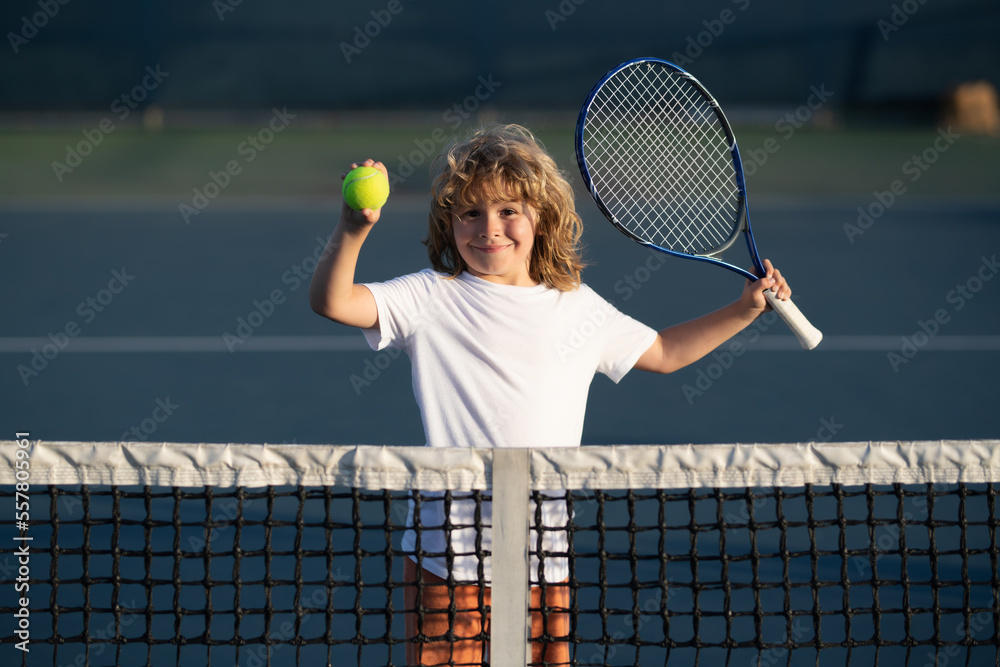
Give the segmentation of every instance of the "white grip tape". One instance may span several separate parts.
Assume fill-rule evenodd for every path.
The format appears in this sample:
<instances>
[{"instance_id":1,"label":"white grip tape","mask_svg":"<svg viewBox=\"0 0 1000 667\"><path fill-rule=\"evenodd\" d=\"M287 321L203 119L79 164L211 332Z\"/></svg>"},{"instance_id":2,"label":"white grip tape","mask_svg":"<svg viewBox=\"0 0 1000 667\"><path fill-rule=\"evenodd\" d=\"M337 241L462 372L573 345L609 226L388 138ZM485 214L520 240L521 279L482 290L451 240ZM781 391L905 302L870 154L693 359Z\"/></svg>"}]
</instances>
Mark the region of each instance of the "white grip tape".
<instances>
[{"instance_id":1,"label":"white grip tape","mask_svg":"<svg viewBox=\"0 0 1000 667\"><path fill-rule=\"evenodd\" d=\"M822 339L823 334L811 324L791 300L783 301L777 298L773 291L767 289L764 294L769 303L775 311L785 322L798 339L804 349L810 350L816 347Z\"/></svg>"}]
</instances>

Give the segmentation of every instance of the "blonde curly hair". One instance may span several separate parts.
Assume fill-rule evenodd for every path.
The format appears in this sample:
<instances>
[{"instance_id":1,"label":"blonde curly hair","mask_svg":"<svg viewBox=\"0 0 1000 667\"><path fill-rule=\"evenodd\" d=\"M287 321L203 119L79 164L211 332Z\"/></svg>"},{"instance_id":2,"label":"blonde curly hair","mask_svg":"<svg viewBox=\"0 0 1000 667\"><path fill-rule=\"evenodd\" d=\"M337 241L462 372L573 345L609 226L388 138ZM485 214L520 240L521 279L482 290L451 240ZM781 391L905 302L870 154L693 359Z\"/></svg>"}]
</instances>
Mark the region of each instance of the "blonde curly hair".
<instances>
[{"instance_id":1,"label":"blonde curly hair","mask_svg":"<svg viewBox=\"0 0 1000 667\"><path fill-rule=\"evenodd\" d=\"M474 132L467 140L452 145L435 159L428 236L424 241L434 270L454 277L468 269L455 244L452 228L455 208L475 204L509 201L525 201L538 213L538 224L529 262L529 275L535 281L561 291L569 291L579 287L583 267L581 242L582 220L575 210L574 193L567 179L531 132L522 126L510 124L485 127Z\"/></svg>"}]
</instances>

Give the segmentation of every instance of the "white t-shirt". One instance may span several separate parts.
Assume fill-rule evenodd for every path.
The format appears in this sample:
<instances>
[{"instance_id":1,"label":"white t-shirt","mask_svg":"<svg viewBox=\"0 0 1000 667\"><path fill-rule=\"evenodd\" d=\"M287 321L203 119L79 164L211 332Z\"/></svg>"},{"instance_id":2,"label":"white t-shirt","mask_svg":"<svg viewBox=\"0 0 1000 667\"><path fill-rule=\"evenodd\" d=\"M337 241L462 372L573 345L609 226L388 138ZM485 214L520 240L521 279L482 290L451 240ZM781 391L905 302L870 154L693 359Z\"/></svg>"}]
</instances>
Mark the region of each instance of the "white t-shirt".
<instances>
[{"instance_id":1,"label":"white t-shirt","mask_svg":"<svg viewBox=\"0 0 1000 667\"><path fill-rule=\"evenodd\" d=\"M566 293L542 285L527 287L500 285L463 273L452 279L429 269L381 283L366 284L377 304L379 327L363 331L372 349L401 348L411 358L413 390L421 413L428 446L436 447L571 447L580 445L588 392L594 373L601 372L617 383L654 342L657 331L623 314L585 285ZM456 553L452 569L457 580L476 580L479 562L475 555L475 531L468 528L451 531L451 545ZM421 509L421 551L443 553L446 546L444 530L427 530L445 524L443 503L424 499ZM545 502L544 525L566 525L565 502ZM451 504L451 523L472 523L471 500ZM560 581L567 576L565 559L546 559L546 581ZM423 557L422 566L444 578L448 572L445 556ZM415 533L408 529L403 544L405 551L415 548ZM483 504L483 525L490 525L489 504ZM482 550L490 550L488 529L483 534Z\"/></svg>"}]
</instances>

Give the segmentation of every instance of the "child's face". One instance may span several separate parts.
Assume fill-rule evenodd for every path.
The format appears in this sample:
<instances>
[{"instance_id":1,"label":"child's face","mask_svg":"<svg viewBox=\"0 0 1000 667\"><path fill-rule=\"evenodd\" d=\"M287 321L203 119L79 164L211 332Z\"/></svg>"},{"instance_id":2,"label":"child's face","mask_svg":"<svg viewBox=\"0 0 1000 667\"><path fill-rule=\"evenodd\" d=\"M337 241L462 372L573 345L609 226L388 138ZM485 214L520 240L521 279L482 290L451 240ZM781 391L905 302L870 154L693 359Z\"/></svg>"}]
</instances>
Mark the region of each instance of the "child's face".
<instances>
[{"instance_id":1,"label":"child's face","mask_svg":"<svg viewBox=\"0 0 1000 667\"><path fill-rule=\"evenodd\" d=\"M452 229L457 250L465 262L470 273L485 280L499 284L523 286L531 286L537 284L529 275L529 264L534 240L537 218L536 213L524 200L486 204L476 204L455 208Z\"/></svg>"}]
</instances>

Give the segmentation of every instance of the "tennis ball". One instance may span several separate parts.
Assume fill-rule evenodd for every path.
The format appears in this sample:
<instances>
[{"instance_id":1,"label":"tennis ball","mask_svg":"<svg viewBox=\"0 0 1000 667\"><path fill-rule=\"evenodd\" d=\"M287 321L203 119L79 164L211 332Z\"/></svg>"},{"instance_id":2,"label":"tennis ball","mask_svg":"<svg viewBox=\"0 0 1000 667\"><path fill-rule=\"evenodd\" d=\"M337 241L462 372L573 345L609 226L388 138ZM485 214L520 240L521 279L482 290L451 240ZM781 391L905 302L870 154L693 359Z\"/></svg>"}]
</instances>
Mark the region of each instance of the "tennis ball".
<instances>
[{"instance_id":1,"label":"tennis ball","mask_svg":"<svg viewBox=\"0 0 1000 667\"><path fill-rule=\"evenodd\" d=\"M343 185L343 195L346 202L352 209L360 211L366 208L375 210L381 208L387 200L389 193L389 184L385 175L379 170L373 167L366 167L362 166L352 170L346 175Z\"/></svg>"}]
</instances>

